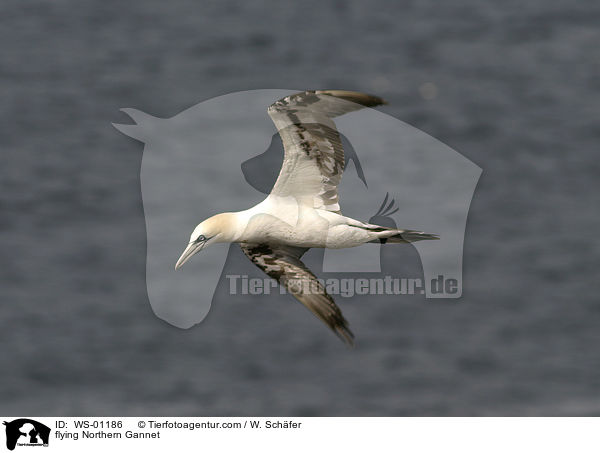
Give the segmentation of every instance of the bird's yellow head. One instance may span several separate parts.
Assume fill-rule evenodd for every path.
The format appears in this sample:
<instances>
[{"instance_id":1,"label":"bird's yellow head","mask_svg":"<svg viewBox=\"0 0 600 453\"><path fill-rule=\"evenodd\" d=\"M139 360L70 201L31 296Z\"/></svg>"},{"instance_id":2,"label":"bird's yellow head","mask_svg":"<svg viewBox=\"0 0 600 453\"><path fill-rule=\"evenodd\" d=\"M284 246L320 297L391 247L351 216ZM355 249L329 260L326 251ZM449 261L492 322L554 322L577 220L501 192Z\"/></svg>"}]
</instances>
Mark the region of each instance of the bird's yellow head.
<instances>
[{"instance_id":1,"label":"bird's yellow head","mask_svg":"<svg viewBox=\"0 0 600 453\"><path fill-rule=\"evenodd\" d=\"M210 244L231 241L230 236L232 217L232 213L222 213L209 218L197 225L191 234L189 242L176 264L174 269L178 269L194 255Z\"/></svg>"}]
</instances>

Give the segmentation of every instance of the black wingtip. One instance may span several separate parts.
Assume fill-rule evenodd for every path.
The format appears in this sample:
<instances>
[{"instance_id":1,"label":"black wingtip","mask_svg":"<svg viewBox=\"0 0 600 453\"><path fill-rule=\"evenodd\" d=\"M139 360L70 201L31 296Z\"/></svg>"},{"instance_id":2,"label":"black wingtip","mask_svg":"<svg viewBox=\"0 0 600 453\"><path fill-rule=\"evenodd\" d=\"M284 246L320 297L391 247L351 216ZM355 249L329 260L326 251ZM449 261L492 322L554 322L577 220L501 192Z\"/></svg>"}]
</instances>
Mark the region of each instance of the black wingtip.
<instances>
[{"instance_id":1,"label":"black wingtip","mask_svg":"<svg viewBox=\"0 0 600 453\"><path fill-rule=\"evenodd\" d=\"M342 90L320 90L316 92L342 99L362 105L366 107L374 107L382 105L388 105L388 102L380 97L370 94L352 91Z\"/></svg>"},{"instance_id":2,"label":"black wingtip","mask_svg":"<svg viewBox=\"0 0 600 453\"><path fill-rule=\"evenodd\" d=\"M354 346L354 333L350 330L348 321L344 318L341 312L339 318L332 323L328 323L330 327L334 332L348 347L353 348Z\"/></svg>"},{"instance_id":3,"label":"black wingtip","mask_svg":"<svg viewBox=\"0 0 600 453\"><path fill-rule=\"evenodd\" d=\"M355 346L353 333L346 327L336 326L336 330L335 328L334 331L339 338L350 348L353 349Z\"/></svg>"}]
</instances>

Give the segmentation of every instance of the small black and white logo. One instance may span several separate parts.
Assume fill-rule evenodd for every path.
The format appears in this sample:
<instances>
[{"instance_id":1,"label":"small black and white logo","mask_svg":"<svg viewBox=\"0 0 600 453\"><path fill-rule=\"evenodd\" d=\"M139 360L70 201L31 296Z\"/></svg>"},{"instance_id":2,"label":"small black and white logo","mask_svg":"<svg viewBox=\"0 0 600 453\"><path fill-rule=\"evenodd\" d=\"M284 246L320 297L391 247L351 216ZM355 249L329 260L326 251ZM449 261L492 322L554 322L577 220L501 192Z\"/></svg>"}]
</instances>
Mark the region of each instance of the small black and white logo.
<instances>
[{"instance_id":1,"label":"small black and white logo","mask_svg":"<svg viewBox=\"0 0 600 453\"><path fill-rule=\"evenodd\" d=\"M9 450L14 450L16 446L48 446L50 432L50 428L43 424L31 419L21 418L8 422L4 422L6 434L6 445Z\"/></svg>"}]
</instances>

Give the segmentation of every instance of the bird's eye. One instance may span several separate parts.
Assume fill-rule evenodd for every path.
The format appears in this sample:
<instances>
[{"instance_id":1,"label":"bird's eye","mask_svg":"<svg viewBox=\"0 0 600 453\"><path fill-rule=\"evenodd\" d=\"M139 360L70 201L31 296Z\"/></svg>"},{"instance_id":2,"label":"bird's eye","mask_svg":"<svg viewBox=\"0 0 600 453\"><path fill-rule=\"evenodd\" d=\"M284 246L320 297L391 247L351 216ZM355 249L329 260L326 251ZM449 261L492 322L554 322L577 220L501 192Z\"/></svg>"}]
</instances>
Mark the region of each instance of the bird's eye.
<instances>
[{"instance_id":1,"label":"bird's eye","mask_svg":"<svg viewBox=\"0 0 600 453\"><path fill-rule=\"evenodd\" d=\"M206 241L206 237L204 235L200 235L197 239L197 242L202 242Z\"/></svg>"}]
</instances>

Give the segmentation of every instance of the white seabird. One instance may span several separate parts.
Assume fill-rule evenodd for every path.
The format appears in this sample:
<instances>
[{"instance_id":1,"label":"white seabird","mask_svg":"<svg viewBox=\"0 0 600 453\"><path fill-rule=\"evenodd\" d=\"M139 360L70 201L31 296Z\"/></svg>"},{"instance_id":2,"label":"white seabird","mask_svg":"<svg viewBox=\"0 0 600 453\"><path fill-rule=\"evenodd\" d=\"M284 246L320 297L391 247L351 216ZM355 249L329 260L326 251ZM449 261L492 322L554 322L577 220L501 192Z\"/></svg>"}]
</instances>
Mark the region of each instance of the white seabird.
<instances>
[{"instance_id":1,"label":"white seabird","mask_svg":"<svg viewBox=\"0 0 600 453\"><path fill-rule=\"evenodd\" d=\"M188 244L175 266L177 270L194 255L209 244L238 242L248 258L269 276L276 280L338 335L344 341L352 346L354 337L338 306L313 274L299 258L310 248L348 248L371 242L380 243L406 243L428 239L438 239L437 235L417 231L391 228L366 223L341 215L337 190L344 168L344 156L340 136L332 119L345 113L386 103L381 98L362 93L338 90L307 91L288 96L272 104L267 111L276 126L284 144L284 161L278 177L270 193L264 201L245 211L221 213L201 222L193 231Z\"/></svg>"}]
</instances>

